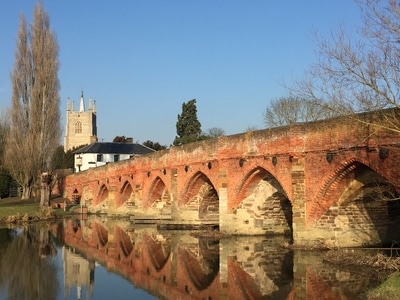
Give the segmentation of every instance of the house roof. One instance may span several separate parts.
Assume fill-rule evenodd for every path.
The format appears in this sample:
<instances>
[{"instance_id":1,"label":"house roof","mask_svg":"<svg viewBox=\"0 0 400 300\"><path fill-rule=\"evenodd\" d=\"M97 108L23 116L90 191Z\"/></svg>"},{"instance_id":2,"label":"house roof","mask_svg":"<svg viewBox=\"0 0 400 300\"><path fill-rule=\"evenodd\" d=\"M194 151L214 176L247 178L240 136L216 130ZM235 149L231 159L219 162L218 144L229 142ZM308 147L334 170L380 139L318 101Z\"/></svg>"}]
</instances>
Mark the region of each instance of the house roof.
<instances>
[{"instance_id":1,"label":"house roof","mask_svg":"<svg viewBox=\"0 0 400 300\"><path fill-rule=\"evenodd\" d=\"M146 154L154 152L155 150L140 144L134 143L127 143L105 142L96 142L80 148L73 152L75 154L89 153L110 154Z\"/></svg>"}]
</instances>

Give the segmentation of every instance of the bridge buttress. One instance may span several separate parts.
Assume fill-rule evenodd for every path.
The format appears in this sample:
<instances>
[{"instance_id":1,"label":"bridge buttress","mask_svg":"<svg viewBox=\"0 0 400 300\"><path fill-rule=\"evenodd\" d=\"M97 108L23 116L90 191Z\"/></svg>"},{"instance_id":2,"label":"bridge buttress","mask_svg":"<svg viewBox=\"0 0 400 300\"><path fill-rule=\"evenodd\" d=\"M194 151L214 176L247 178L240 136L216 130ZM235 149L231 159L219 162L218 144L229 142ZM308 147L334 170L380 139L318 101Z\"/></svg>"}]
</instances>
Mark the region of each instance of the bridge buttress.
<instances>
[{"instance_id":1,"label":"bridge buttress","mask_svg":"<svg viewBox=\"0 0 400 300\"><path fill-rule=\"evenodd\" d=\"M171 169L171 186L170 190L171 204L171 219L175 220L179 216L178 201L177 182L177 178L178 174L177 169L173 168L175 169Z\"/></svg>"},{"instance_id":2,"label":"bridge buttress","mask_svg":"<svg viewBox=\"0 0 400 300\"><path fill-rule=\"evenodd\" d=\"M228 214L228 196L227 179L228 171L224 168L219 169L219 192L218 190L219 198L219 228L221 232L226 232L229 226L229 223L227 223L225 218ZM220 264L219 268L220 272L220 281L224 283L228 283L228 265L227 260L220 260ZM224 251L223 247L220 251Z\"/></svg>"},{"instance_id":3,"label":"bridge buttress","mask_svg":"<svg viewBox=\"0 0 400 300\"><path fill-rule=\"evenodd\" d=\"M292 190L293 194L292 209L293 217L292 221L293 231L293 235L294 243L297 244L297 243L301 244L307 239L306 224L306 206L305 183L305 161L304 157L298 158L293 157L292 160L291 174L292 178Z\"/></svg>"},{"instance_id":4,"label":"bridge buttress","mask_svg":"<svg viewBox=\"0 0 400 300\"><path fill-rule=\"evenodd\" d=\"M110 185L108 189L108 198L106 199L107 203L108 211L112 211L110 212L116 211L116 200L118 196L118 191L115 185Z\"/></svg>"}]
</instances>

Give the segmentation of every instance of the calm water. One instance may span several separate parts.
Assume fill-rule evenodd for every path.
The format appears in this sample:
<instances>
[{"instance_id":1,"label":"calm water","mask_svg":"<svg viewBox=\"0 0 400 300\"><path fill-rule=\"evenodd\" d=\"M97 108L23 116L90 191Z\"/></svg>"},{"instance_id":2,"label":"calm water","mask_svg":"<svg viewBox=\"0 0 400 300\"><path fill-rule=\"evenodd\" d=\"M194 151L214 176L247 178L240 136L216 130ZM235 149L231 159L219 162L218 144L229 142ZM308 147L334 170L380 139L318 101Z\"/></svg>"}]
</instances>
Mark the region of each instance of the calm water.
<instances>
[{"instance_id":1,"label":"calm water","mask_svg":"<svg viewBox=\"0 0 400 300\"><path fill-rule=\"evenodd\" d=\"M159 231L156 227L135 225L127 221L108 219L91 218L82 220L71 220L50 224L36 224L21 228L0 229L0 299L211 299L366 299L365 291L379 283L374 272L364 271L358 268L338 269L326 264L322 260L324 253L316 252L288 251L279 246L285 241L283 237L270 239L263 237L241 237L218 240L192 237L188 231Z\"/></svg>"}]
</instances>

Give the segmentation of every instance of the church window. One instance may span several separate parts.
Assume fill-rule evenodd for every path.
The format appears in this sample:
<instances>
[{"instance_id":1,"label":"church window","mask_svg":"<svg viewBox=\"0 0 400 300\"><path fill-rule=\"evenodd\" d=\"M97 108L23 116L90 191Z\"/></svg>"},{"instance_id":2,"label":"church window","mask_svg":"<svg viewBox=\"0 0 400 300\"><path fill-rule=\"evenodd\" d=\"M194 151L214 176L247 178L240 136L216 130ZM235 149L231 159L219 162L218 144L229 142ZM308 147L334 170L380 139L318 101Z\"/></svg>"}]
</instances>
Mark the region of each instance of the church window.
<instances>
[{"instance_id":1,"label":"church window","mask_svg":"<svg viewBox=\"0 0 400 300\"><path fill-rule=\"evenodd\" d=\"M78 121L78 122L75 123L75 133L82 133L82 123Z\"/></svg>"}]
</instances>

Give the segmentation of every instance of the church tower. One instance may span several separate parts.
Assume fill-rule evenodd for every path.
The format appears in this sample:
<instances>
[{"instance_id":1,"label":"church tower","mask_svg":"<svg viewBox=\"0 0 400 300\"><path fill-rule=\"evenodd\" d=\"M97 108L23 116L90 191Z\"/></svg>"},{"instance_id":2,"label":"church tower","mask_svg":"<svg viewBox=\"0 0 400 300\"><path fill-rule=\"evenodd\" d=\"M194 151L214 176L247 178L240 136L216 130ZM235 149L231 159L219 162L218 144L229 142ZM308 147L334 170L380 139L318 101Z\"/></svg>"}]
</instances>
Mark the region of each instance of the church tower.
<instances>
[{"instance_id":1,"label":"church tower","mask_svg":"<svg viewBox=\"0 0 400 300\"><path fill-rule=\"evenodd\" d=\"M79 106L79 110L75 111L74 103L73 99L72 101L68 97L67 103L66 126L66 131L64 139L64 150L65 152L71 149L82 145L91 144L97 142L96 107L96 102L89 98L88 109L86 112L85 107L85 103L83 94L82 90Z\"/></svg>"}]
</instances>

